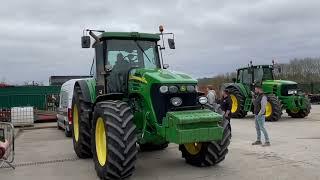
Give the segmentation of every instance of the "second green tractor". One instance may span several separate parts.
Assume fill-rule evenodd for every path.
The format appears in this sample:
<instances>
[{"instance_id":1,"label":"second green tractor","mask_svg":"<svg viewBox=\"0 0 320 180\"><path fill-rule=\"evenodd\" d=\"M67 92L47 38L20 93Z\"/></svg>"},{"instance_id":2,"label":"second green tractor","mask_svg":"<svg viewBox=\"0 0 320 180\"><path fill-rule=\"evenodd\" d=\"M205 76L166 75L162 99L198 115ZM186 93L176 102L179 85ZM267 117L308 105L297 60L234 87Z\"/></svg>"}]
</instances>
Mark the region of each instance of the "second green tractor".
<instances>
[{"instance_id":1,"label":"second green tractor","mask_svg":"<svg viewBox=\"0 0 320 180\"><path fill-rule=\"evenodd\" d=\"M95 50L95 56L91 70L92 78L78 80L75 85L73 99L73 116L72 129L74 149L79 158L93 158L97 175L102 179L123 179L133 175L137 158L138 144L141 151L148 150L157 150L166 148L170 142L178 144L183 158L190 164L196 166L212 166L224 160L230 143L231 133L231 128L228 120L223 120L222 116L205 108L207 100L203 93L197 91L197 81L185 74L167 70L168 66L163 63L161 54L164 47L163 42L159 43L165 34L173 37L173 33L162 33L164 28L160 27L160 33L116 32L110 32L98 31L100 35L96 35L97 30L87 30L95 41L92 46ZM87 48L91 47L90 36L84 35L82 39L82 47ZM168 44L171 49L175 49L174 38L168 38Z\"/></svg>"},{"instance_id":2,"label":"second green tractor","mask_svg":"<svg viewBox=\"0 0 320 180\"><path fill-rule=\"evenodd\" d=\"M237 70L237 76L234 80L234 83L230 83L224 84L224 88L229 89L232 102L232 108L231 112L233 118L242 118L246 116L248 112L253 112L252 97L252 93L254 90L254 84L258 83L262 85L263 90L267 96L268 100L266 108L266 112L265 116L267 121L278 121L281 117L283 109L293 118L303 118L307 116L310 112L311 107L310 102L308 98L304 93L299 91L297 83L292 81L284 80L275 80L274 75L274 70L280 68L273 65L258 65L254 66L250 63L248 67L241 68Z\"/></svg>"}]
</instances>

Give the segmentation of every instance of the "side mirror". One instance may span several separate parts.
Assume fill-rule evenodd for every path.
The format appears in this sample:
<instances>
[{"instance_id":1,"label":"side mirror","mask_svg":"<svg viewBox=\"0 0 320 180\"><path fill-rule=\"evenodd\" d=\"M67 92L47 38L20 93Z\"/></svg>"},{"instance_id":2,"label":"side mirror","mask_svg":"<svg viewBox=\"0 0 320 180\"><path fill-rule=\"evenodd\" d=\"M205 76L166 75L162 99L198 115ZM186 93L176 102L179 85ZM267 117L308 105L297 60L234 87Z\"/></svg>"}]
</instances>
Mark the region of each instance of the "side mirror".
<instances>
[{"instance_id":1,"label":"side mirror","mask_svg":"<svg viewBox=\"0 0 320 180\"><path fill-rule=\"evenodd\" d=\"M82 48L90 48L90 43L91 45L90 40L90 36L82 36L81 38L81 42Z\"/></svg>"},{"instance_id":2,"label":"side mirror","mask_svg":"<svg viewBox=\"0 0 320 180\"><path fill-rule=\"evenodd\" d=\"M174 39L168 39L168 44L170 49L175 49L175 44Z\"/></svg>"},{"instance_id":3,"label":"side mirror","mask_svg":"<svg viewBox=\"0 0 320 180\"><path fill-rule=\"evenodd\" d=\"M163 69L168 69L169 68L169 64L163 64Z\"/></svg>"},{"instance_id":4,"label":"side mirror","mask_svg":"<svg viewBox=\"0 0 320 180\"><path fill-rule=\"evenodd\" d=\"M236 78L232 78L233 83L236 83Z\"/></svg>"}]
</instances>

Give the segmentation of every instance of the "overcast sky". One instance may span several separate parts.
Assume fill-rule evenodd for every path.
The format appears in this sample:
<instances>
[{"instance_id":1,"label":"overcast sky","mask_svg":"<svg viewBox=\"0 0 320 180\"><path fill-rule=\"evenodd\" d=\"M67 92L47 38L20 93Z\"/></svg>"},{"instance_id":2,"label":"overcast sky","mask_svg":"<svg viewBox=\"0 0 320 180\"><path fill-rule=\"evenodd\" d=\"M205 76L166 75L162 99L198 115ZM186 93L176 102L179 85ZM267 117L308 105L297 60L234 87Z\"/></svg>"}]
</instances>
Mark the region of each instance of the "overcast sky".
<instances>
[{"instance_id":1,"label":"overcast sky","mask_svg":"<svg viewBox=\"0 0 320 180\"><path fill-rule=\"evenodd\" d=\"M80 49L80 38L84 28L104 29L110 31L133 31L157 33L159 24L163 24L166 32L175 32L176 50L166 50L164 62L170 64L170 69L185 72L196 78L201 77L209 77L221 73L234 71L238 66L242 66L253 60L255 64L262 63L270 64L273 58L278 62L288 62L291 58L312 57L319 57L320 37L320 0L222 0L198 0L152 1L148 0L122 1L93 0L89 1L53 0L49 1L43 0L12 0L1 3L0 11L0 79L12 83L20 83L33 80L46 83L50 75L88 75L93 55L93 49Z\"/></svg>"}]
</instances>

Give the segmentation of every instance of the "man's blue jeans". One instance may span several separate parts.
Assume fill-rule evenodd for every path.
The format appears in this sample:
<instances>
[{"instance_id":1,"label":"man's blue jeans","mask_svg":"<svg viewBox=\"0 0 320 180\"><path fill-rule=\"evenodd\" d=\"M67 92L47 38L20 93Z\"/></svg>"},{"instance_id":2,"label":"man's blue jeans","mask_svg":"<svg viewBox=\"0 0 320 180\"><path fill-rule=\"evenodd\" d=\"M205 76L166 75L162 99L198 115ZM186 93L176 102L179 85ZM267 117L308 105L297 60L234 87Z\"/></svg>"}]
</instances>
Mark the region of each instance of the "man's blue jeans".
<instances>
[{"instance_id":1,"label":"man's blue jeans","mask_svg":"<svg viewBox=\"0 0 320 180\"><path fill-rule=\"evenodd\" d=\"M263 133L265 138L265 142L270 142L269 139L269 137L267 131L265 127L265 116L263 115L255 115L255 123L257 135L257 141L261 141L261 130Z\"/></svg>"}]
</instances>

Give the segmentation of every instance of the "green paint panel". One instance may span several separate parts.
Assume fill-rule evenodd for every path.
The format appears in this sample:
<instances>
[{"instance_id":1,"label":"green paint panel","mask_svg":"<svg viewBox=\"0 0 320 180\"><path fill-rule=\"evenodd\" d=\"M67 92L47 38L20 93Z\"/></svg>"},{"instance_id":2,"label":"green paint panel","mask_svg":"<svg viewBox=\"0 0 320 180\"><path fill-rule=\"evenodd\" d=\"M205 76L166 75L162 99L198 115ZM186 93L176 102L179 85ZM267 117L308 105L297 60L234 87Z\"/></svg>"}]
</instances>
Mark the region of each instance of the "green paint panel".
<instances>
[{"instance_id":1,"label":"green paint panel","mask_svg":"<svg viewBox=\"0 0 320 180\"><path fill-rule=\"evenodd\" d=\"M285 109L293 110L302 109L306 109L307 107L306 101L306 97L302 96L280 96L279 99L280 99L283 106L282 108Z\"/></svg>"},{"instance_id":2,"label":"green paint panel","mask_svg":"<svg viewBox=\"0 0 320 180\"><path fill-rule=\"evenodd\" d=\"M86 82L89 90L90 92L91 102L94 103L96 98L96 93L95 89L96 85L96 82L94 78L89 78L85 79Z\"/></svg>"},{"instance_id":3,"label":"green paint panel","mask_svg":"<svg viewBox=\"0 0 320 180\"><path fill-rule=\"evenodd\" d=\"M48 98L48 96L53 95L59 95L60 91L60 86L17 86L15 87L8 87L0 88L0 108L8 108L20 106L32 106L37 109L42 110L46 110L47 106Z\"/></svg>"},{"instance_id":4,"label":"green paint panel","mask_svg":"<svg viewBox=\"0 0 320 180\"><path fill-rule=\"evenodd\" d=\"M219 126L219 122L222 120L222 116L209 110L191 110L187 111L168 112L163 124L163 131L160 131L165 133L163 136L168 140L166 141L172 142L177 144L181 144L197 142L204 142L221 140L223 135L223 128Z\"/></svg>"}]
</instances>

